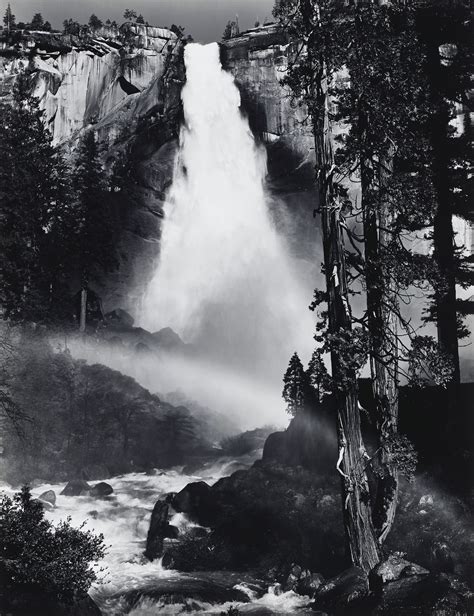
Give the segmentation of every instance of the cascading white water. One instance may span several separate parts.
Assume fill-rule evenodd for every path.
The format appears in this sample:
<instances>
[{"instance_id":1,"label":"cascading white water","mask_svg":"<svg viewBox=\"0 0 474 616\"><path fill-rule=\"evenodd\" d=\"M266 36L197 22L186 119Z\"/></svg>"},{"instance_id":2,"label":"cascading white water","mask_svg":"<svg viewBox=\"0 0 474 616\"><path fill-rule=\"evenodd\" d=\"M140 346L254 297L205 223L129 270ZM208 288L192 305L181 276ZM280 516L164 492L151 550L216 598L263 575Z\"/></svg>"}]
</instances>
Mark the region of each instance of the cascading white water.
<instances>
[{"instance_id":1,"label":"cascading white water","mask_svg":"<svg viewBox=\"0 0 474 616\"><path fill-rule=\"evenodd\" d=\"M312 319L307 307L311 298L311 289L303 289L284 241L276 232L268 210L268 196L265 189L266 163L266 148L257 146L246 119L240 111L240 93L231 75L223 70L220 63L218 44L190 44L185 47L186 83L182 92L185 120L181 135L173 182L166 203L159 263L143 302L142 325L152 331L171 326L186 342L194 343L205 358L243 373L278 379L277 396L280 392L281 377L291 354L296 349L306 357L312 342Z\"/></svg>"}]
</instances>

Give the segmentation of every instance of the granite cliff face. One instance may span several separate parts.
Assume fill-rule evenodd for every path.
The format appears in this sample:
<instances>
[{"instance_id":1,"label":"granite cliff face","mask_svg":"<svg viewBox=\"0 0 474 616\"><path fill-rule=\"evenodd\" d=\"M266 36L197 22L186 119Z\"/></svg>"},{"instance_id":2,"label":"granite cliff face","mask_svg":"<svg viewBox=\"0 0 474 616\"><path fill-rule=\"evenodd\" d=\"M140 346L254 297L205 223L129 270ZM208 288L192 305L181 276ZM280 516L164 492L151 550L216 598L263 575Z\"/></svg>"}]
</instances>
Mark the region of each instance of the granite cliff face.
<instances>
[{"instance_id":1,"label":"granite cliff face","mask_svg":"<svg viewBox=\"0 0 474 616\"><path fill-rule=\"evenodd\" d=\"M0 94L8 97L17 74L23 70L29 73L34 94L39 98L55 142L72 152L82 131L95 130L104 148L104 172L109 171L116 160L125 159L127 170L123 190L109 195L115 216L111 224L118 232L117 254L119 266L116 271L106 274L97 288L105 311L120 307L134 313L158 256L163 203L172 175L181 119L180 91L185 78L182 54L183 43L171 30L134 24L126 24L119 29L104 28L82 37L32 32L13 50L0 50ZM304 110L294 106L280 83L287 65L288 43L274 26L266 26L224 42L221 48L223 66L233 74L241 91L243 109L256 136L266 145L268 153L269 182L275 221L284 231L297 254L306 260L314 260L317 231L312 223L312 212L314 208L312 139L309 127L304 122Z\"/></svg>"}]
</instances>

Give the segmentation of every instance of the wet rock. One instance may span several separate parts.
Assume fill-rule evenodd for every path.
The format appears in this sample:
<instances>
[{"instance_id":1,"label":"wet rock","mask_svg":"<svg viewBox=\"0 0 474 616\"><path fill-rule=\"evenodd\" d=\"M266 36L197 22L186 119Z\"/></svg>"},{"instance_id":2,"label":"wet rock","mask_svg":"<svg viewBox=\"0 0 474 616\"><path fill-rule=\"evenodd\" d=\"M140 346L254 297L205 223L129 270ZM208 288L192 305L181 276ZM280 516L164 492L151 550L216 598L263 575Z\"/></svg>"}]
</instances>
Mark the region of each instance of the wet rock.
<instances>
[{"instance_id":1,"label":"wet rock","mask_svg":"<svg viewBox=\"0 0 474 616\"><path fill-rule=\"evenodd\" d=\"M179 529L175 526L169 524L164 528L164 532L163 536L164 538L177 539L179 536Z\"/></svg>"},{"instance_id":2,"label":"wet rock","mask_svg":"<svg viewBox=\"0 0 474 616\"><path fill-rule=\"evenodd\" d=\"M422 495L418 503L420 507L425 508L430 507L434 505L434 499L432 495L430 495L432 494Z\"/></svg>"},{"instance_id":3,"label":"wet rock","mask_svg":"<svg viewBox=\"0 0 474 616\"><path fill-rule=\"evenodd\" d=\"M308 571L304 571L297 584L296 590L299 594L314 597L317 592L325 582L325 578L319 573L312 573Z\"/></svg>"},{"instance_id":4,"label":"wet rock","mask_svg":"<svg viewBox=\"0 0 474 616\"><path fill-rule=\"evenodd\" d=\"M399 552L394 552L387 559L380 563L369 574L370 588L375 591L380 590L383 585L387 583L398 579L403 576L407 577L411 575L424 575L429 574L429 571L418 565L410 562L405 559L403 553Z\"/></svg>"},{"instance_id":5,"label":"wet rock","mask_svg":"<svg viewBox=\"0 0 474 616\"><path fill-rule=\"evenodd\" d=\"M49 490L44 492L37 498L41 501L46 502L50 504L54 507L56 504L56 495L54 491L53 490Z\"/></svg>"},{"instance_id":6,"label":"wet rock","mask_svg":"<svg viewBox=\"0 0 474 616\"><path fill-rule=\"evenodd\" d=\"M99 512L96 510L91 510L93 511L89 511L88 514L92 519L98 519L99 516Z\"/></svg>"},{"instance_id":7,"label":"wet rock","mask_svg":"<svg viewBox=\"0 0 474 616\"><path fill-rule=\"evenodd\" d=\"M90 491L91 487L85 480L80 479L78 480L70 480L60 494L66 496L78 496L86 494Z\"/></svg>"},{"instance_id":8,"label":"wet rock","mask_svg":"<svg viewBox=\"0 0 474 616\"><path fill-rule=\"evenodd\" d=\"M454 558L450 548L446 542L436 541L431 547L431 561L433 569L438 572L453 573L455 568Z\"/></svg>"},{"instance_id":9,"label":"wet rock","mask_svg":"<svg viewBox=\"0 0 474 616\"><path fill-rule=\"evenodd\" d=\"M299 581L302 575L303 571L299 565L293 564L291 567L289 574L284 583L283 588L285 592L292 590L295 591L297 587Z\"/></svg>"},{"instance_id":10,"label":"wet rock","mask_svg":"<svg viewBox=\"0 0 474 616\"><path fill-rule=\"evenodd\" d=\"M409 577L402 577L385 585L377 606L373 612L375 614L400 614L404 613L417 614L427 614L439 616L451 616L472 614L474 609L474 594L461 582L453 576L446 574L436 575L417 575Z\"/></svg>"},{"instance_id":11,"label":"wet rock","mask_svg":"<svg viewBox=\"0 0 474 616\"><path fill-rule=\"evenodd\" d=\"M336 610L347 608L353 609L358 605L362 604L367 597L369 592L369 587L368 578L364 571L358 567L352 567L328 581L319 588L315 598L315 607L323 609Z\"/></svg>"},{"instance_id":12,"label":"wet rock","mask_svg":"<svg viewBox=\"0 0 474 616\"><path fill-rule=\"evenodd\" d=\"M209 529L199 526L193 526L189 528L189 529L186 533L187 536L191 538L202 538L207 536L209 532Z\"/></svg>"},{"instance_id":13,"label":"wet rock","mask_svg":"<svg viewBox=\"0 0 474 616\"><path fill-rule=\"evenodd\" d=\"M38 498L39 499L34 499L34 501L40 503L45 511L50 511L54 510L54 505L46 501L44 501Z\"/></svg>"},{"instance_id":14,"label":"wet rock","mask_svg":"<svg viewBox=\"0 0 474 616\"><path fill-rule=\"evenodd\" d=\"M164 539L165 539L167 530L169 526L168 520L169 510L169 504L163 501L157 501L155 505L151 516L150 525L147 537L145 555L149 560L153 560L162 556L163 552Z\"/></svg>"},{"instance_id":15,"label":"wet rock","mask_svg":"<svg viewBox=\"0 0 474 616\"><path fill-rule=\"evenodd\" d=\"M214 517L214 508L212 493L210 486L203 481L189 484L175 496L172 502L173 508L179 513L186 513L192 519L205 526L208 524L209 520Z\"/></svg>"},{"instance_id":16,"label":"wet rock","mask_svg":"<svg viewBox=\"0 0 474 616\"><path fill-rule=\"evenodd\" d=\"M184 342L176 332L169 327L166 327L152 334L153 337L159 347L168 350L174 349L174 350L182 348L186 346Z\"/></svg>"},{"instance_id":17,"label":"wet rock","mask_svg":"<svg viewBox=\"0 0 474 616\"><path fill-rule=\"evenodd\" d=\"M106 322L112 325L127 328L133 327L134 319L128 312L120 308L118 308L110 312L105 315Z\"/></svg>"},{"instance_id":18,"label":"wet rock","mask_svg":"<svg viewBox=\"0 0 474 616\"><path fill-rule=\"evenodd\" d=\"M90 491L90 495L94 497L99 498L105 497L110 495L114 492L113 487L109 484L105 482L99 482L92 487Z\"/></svg>"}]
</instances>

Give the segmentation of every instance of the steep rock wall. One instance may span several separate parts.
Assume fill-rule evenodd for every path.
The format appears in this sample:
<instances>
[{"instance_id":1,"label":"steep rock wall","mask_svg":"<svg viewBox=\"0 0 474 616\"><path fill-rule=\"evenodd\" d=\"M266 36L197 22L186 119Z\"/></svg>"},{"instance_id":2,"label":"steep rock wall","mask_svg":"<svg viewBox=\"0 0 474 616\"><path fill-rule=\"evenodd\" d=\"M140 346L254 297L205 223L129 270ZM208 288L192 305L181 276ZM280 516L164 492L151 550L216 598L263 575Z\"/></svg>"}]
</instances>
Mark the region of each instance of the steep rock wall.
<instances>
[{"instance_id":1,"label":"steep rock wall","mask_svg":"<svg viewBox=\"0 0 474 616\"><path fill-rule=\"evenodd\" d=\"M73 151L81 130L95 130L104 148L104 172L108 171L119 157L126 157L129 167L123 189L110 195L114 218L110 226L117 231L117 269L104 275L96 287L105 311L120 307L136 314L142 292L158 256L164 200L172 176L181 116L180 91L185 78L182 57L182 44L173 32L167 29L128 24L125 29L104 28L85 38L38 33L33 36L35 53L29 59L26 53L0 56L0 92L8 96L17 74L25 69L30 73L34 92L39 98L55 142ZM309 126L305 124L305 110L294 106L281 84L287 64L288 44L275 27L264 27L222 43L223 66L233 74L241 91L243 109L255 134L267 146L269 171L268 183L273 199L271 205L275 221L289 240L294 252L307 266L308 277L314 277L314 266L320 263L318 230L313 221L312 213L316 205L313 187L314 167L313 142Z\"/></svg>"}]
</instances>

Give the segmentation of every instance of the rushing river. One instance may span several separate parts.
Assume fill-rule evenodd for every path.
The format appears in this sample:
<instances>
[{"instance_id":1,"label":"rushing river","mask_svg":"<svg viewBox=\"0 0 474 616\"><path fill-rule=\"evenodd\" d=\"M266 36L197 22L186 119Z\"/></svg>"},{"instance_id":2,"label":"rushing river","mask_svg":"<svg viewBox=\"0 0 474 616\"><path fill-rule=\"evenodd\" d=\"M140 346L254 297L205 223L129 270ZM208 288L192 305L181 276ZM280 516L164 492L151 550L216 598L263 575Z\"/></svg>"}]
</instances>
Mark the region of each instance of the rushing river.
<instances>
[{"instance_id":1,"label":"rushing river","mask_svg":"<svg viewBox=\"0 0 474 616\"><path fill-rule=\"evenodd\" d=\"M223 459L207 467L198 475L183 474L179 469L163 471L157 469L152 473L133 473L106 480L114 489L113 495L101 499L88 496L71 497L60 495L65 484L46 484L35 486L32 490L33 496L37 497L46 490L54 490L57 497L55 509L46 511L45 516L55 524L70 517L72 525L77 527L85 523L85 528L104 535L107 551L104 561L98 564L99 581L92 589L90 594L99 606L104 616L142 616L192 614L220 614L227 611L231 606L237 608L241 614L266 614L313 613L304 609L309 600L292 592L280 593L277 587L266 588L243 573L221 572L199 572L192 574L164 569L160 561L148 562L143 555L152 510L156 501L168 493L180 491L189 482L203 480L211 485L235 468L235 460ZM186 596L187 590L199 588L201 584L211 588L213 584L241 590L250 598L249 602L206 603L192 599L172 605L145 598L131 610L123 596L128 592L143 589L162 589ZM180 533L185 533L188 526L193 524L182 514L176 514L169 522L179 528ZM10 494L14 491L5 485L0 488Z\"/></svg>"}]
</instances>

